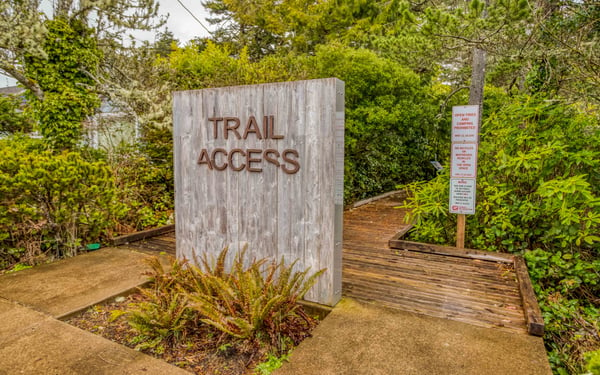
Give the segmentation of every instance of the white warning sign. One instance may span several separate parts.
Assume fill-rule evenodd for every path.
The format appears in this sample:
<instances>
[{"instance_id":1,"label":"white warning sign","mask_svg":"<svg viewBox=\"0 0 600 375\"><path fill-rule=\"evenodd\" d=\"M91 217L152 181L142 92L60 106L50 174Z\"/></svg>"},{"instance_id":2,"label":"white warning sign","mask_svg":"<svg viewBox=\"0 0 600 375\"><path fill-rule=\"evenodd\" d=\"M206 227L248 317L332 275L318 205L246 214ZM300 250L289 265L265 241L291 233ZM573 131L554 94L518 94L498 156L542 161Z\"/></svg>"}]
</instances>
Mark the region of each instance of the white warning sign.
<instances>
[{"instance_id":1,"label":"white warning sign","mask_svg":"<svg viewBox=\"0 0 600 375\"><path fill-rule=\"evenodd\" d=\"M454 143L461 142L474 143L478 143L479 106L475 105L466 105L464 106L454 106L452 112L452 129L451 142Z\"/></svg>"},{"instance_id":2,"label":"white warning sign","mask_svg":"<svg viewBox=\"0 0 600 375\"><path fill-rule=\"evenodd\" d=\"M477 178L477 144L467 143L453 143L451 149L451 164L450 173L452 178Z\"/></svg>"},{"instance_id":3,"label":"white warning sign","mask_svg":"<svg viewBox=\"0 0 600 375\"><path fill-rule=\"evenodd\" d=\"M449 209L450 213L471 215L475 213L476 179L460 178L450 178L450 192Z\"/></svg>"}]
</instances>

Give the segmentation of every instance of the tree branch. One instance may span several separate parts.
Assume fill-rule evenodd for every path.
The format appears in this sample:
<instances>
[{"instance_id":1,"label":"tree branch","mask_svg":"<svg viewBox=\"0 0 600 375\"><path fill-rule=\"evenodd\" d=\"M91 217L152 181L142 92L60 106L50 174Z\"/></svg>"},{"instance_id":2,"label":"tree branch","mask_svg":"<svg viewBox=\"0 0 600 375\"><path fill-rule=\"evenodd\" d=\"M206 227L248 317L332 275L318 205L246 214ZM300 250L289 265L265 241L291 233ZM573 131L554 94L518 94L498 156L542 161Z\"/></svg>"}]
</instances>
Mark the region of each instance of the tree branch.
<instances>
[{"instance_id":1,"label":"tree branch","mask_svg":"<svg viewBox=\"0 0 600 375\"><path fill-rule=\"evenodd\" d=\"M37 83L27 77L14 66L3 61L0 61L0 70L4 72L15 79L32 92L39 100L43 100L44 96L44 93Z\"/></svg>"},{"instance_id":2,"label":"tree branch","mask_svg":"<svg viewBox=\"0 0 600 375\"><path fill-rule=\"evenodd\" d=\"M440 106L440 110L437 116L435 117L440 118L443 116L449 100L456 94L460 91L464 89L469 89L469 86L462 86L455 89L448 95L447 96L444 101Z\"/></svg>"}]
</instances>

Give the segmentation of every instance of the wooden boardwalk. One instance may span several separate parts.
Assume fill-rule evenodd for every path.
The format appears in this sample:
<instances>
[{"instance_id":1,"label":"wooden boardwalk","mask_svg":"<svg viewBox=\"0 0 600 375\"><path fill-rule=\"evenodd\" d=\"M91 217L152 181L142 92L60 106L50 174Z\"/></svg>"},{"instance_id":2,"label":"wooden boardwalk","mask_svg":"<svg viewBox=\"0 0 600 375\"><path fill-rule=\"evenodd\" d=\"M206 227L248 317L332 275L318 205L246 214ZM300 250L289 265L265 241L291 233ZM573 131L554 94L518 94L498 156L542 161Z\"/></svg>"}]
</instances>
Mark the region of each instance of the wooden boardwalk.
<instances>
[{"instance_id":1,"label":"wooden boardwalk","mask_svg":"<svg viewBox=\"0 0 600 375\"><path fill-rule=\"evenodd\" d=\"M388 241L405 227L402 210L394 208L401 203L400 195L393 195L346 211L344 215L343 270L343 295L364 301L372 302L389 307L415 313L454 320L479 326L526 334L527 328L517 277L512 263L466 258L423 252L390 249ZM127 244L129 248L142 251L156 251L175 254L175 233L171 232L158 236Z\"/></svg>"},{"instance_id":2,"label":"wooden boardwalk","mask_svg":"<svg viewBox=\"0 0 600 375\"><path fill-rule=\"evenodd\" d=\"M391 196L345 212L344 218L343 295L362 300L375 302L390 307L425 315L455 320L480 326L527 333L527 328L515 271L511 263L466 258L421 252L389 249L388 242L394 235L405 227L402 211L393 207L401 204L400 196Z\"/></svg>"}]
</instances>

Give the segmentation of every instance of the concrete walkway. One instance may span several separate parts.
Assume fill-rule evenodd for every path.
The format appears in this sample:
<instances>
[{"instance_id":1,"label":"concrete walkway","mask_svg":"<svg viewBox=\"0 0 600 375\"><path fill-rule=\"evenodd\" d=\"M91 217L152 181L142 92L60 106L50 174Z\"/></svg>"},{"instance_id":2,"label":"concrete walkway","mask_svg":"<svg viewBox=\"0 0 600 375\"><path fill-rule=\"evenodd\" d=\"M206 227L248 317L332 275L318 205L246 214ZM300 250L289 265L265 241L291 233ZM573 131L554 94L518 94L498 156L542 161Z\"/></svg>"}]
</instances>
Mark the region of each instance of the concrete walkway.
<instances>
[{"instance_id":1,"label":"concrete walkway","mask_svg":"<svg viewBox=\"0 0 600 375\"><path fill-rule=\"evenodd\" d=\"M142 273L147 269L142 260L149 255L122 248L106 248L92 253L19 272L0 276L0 374L58 374L189 374L183 370L62 322L58 319L125 292L145 282ZM277 371L276 375L335 374L506 374L551 374L541 339L523 334L515 334L477 327L454 321L423 316L344 299L314 331L314 337L305 341L293 352L290 362Z\"/></svg>"},{"instance_id":2,"label":"concrete walkway","mask_svg":"<svg viewBox=\"0 0 600 375\"><path fill-rule=\"evenodd\" d=\"M418 375L426 374L441 375L482 375L486 374L501 375L547 375L551 374L542 338L480 327L455 321L425 316L386 308L345 298L333 310L314 330L313 337L304 341L293 351L289 362L276 371L274 375L290 375L313 374Z\"/></svg>"},{"instance_id":3,"label":"concrete walkway","mask_svg":"<svg viewBox=\"0 0 600 375\"><path fill-rule=\"evenodd\" d=\"M125 292L146 282L146 278L141 274L147 269L142 260L149 255L117 248L106 248L95 252L18 272L0 276L0 375L25 374L65 375L74 374L189 374L188 372L146 355L64 323L58 319Z\"/></svg>"}]
</instances>

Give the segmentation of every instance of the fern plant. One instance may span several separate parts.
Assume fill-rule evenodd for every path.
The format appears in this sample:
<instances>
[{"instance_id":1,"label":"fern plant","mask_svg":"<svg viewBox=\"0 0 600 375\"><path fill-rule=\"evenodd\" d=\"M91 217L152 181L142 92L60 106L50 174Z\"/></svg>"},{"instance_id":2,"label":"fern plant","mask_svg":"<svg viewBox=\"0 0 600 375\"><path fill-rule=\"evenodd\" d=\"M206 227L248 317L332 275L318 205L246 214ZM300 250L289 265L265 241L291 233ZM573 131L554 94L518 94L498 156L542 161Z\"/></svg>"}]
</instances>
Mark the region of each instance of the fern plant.
<instances>
[{"instance_id":1,"label":"fern plant","mask_svg":"<svg viewBox=\"0 0 600 375\"><path fill-rule=\"evenodd\" d=\"M265 259L254 261L248 266L244 267L245 249L236 255L230 268L226 272L225 261L227 257L228 249L224 249L212 265L205 253L200 260L202 268L196 268L197 277L194 284L188 294L190 305L200 316L200 320L238 339L265 342L265 341L279 351L285 350L290 342L298 343L314 325L314 320L306 315L297 303L308 291L325 270L321 270L308 277L308 270L293 272L296 261L286 266L283 258L278 262Z\"/></svg>"},{"instance_id":2,"label":"fern plant","mask_svg":"<svg viewBox=\"0 0 600 375\"><path fill-rule=\"evenodd\" d=\"M189 279L189 272L184 268L185 263L172 260L170 270L166 272L158 257L152 257L146 261L152 269L146 274L152 277L152 288L141 288L140 293L146 297L145 301L132 305L127 317L129 324L138 334L134 340L137 350L150 349L156 352L163 352L165 344L172 344L184 339L189 329L193 327L196 319L194 311L188 307L188 296L179 290L179 286Z\"/></svg>"},{"instance_id":3,"label":"fern plant","mask_svg":"<svg viewBox=\"0 0 600 375\"><path fill-rule=\"evenodd\" d=\"M229 249L225 248L212 263L206 254L196 260L197 266L173 259L170 269L166 270L158 258L154 257L147 261L151 269L147 274L153 280L152 287L139 290L147 299L134 305L128 313L128 323L137 334L135 341L139 350L148 349L157 352L164 350L165 346L183 341L190 330L198 329L198 325L205 324L218 330L235 340L250 345L265 344L278 353L284 353L292 344L296 345L309 334L316 322L306 314L298 303L313 285L324 270L319 271L309 276L309 270L294 271L296 262L286 265L283 258L279 261L270 261L266 259L255 260L245 267L246 248L234 257L231 267L225 267Z\"/></svg>"}]
</instances>

